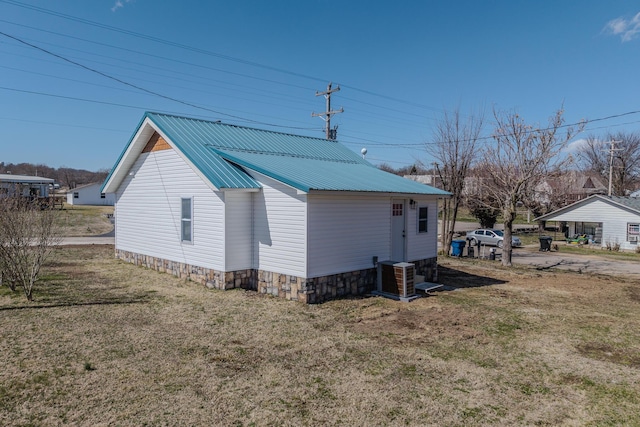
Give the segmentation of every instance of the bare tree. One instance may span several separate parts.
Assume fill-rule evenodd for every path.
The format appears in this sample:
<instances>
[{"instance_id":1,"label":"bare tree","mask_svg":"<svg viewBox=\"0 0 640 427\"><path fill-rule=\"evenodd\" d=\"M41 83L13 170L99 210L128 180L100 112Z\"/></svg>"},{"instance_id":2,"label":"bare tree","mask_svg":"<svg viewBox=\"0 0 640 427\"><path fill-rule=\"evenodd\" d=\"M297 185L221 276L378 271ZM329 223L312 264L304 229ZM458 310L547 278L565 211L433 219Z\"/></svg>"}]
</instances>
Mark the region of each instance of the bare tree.
<instances>
[{"instance_id":1,"label":"bare tree","mask_svg":"<svg viewBox=\"0 0 640 427\"><path fill-rule=\"evenodd\" d=\"M59 241L56 231L55 210L49 209L41 209L40 205L32 203L21 197L2 197L0 201L0 281L14 291L20 286L23 290L25 295L30 302L33 298L33 288L39 276L40 269L53 248Z\"/></svg>"},{"instance_id":2,"label":"bare tree","mask_svg":"<svg viewBox=\"0 0 640 427\"><path fill-rule=\"evenodd\" d=\"M615 134L607 134L605 139L599 139L594 136L588 137L585 143L579 149L577 154L581 164L587 170L595 173L605 182L609 183L610 169L611 141L614 141L613 164L611 169L612 185L612 195L618 195L623 196L635 190L640 181L640 134L619 132Z\"/></svg>"},{"instance_id":3,"label":"bare tree","mask_svg":"<svg viewBox=\"0 0 640 427\"><path fill-rule=\"evenodd\" d=\"M444 253L449 254L459 208L462 202L464 186L469 171L475 160L477 153L476 146L482 132L484 121L484 114L481 112L476 115L470 115L465 119L461 116L459 107L452 112L445 111L441 119L437 122L434 134L435 142L427 145L427 150L437 161L435 169L444 190L451 193L451 197L443 199L442 210L442 227L441 242Z\"/></svg>"},{"instance_id":4,"label":"bare tree","mask_svg":"<svg viewBox=\"0 0 640 427\"><path fill-rule=\"evenodd\" d=\"M492 195L502 213L504 224L504 243L502 257L502 264L510 267L512 263L512 247L511 243L513 226L519 202L526 205L534 199L536 188L550 171L565 169L572 159L560 156L561 151L575 134L583 129L582 124L575 128L563 126L564 120L563 115L564 111L560 109L551 117L546 128L535 127L528 124L516 112L503 112L494 110L496 127L492 136L495 143L486 146L484 152L484 166L490 173L483 190Z\"/></svg>"}]
</instances>

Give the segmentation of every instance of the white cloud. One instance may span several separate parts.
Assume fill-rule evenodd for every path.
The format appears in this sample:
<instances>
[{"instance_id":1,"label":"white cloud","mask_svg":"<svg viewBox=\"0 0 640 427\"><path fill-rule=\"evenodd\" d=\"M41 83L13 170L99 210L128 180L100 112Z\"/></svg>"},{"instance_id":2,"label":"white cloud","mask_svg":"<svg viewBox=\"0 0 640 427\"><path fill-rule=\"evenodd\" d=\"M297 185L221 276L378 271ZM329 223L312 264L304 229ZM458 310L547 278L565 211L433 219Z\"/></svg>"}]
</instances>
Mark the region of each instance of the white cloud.
<instances>
[{"instance_id":1,"label":"white cloud","mask_svg":"<svg viewBox=\"0 0 640 427\"><path fill-rule=\"evenodd\" d=\"M124 3L123 0L116 0L114 5L111 9L112 12L116 12L119 9L124 7L125 3L128 3L132 1L133 0L124 0Z\"/></svg>"},{"instance_id":2,"label":"white cloud","mask_svg":"<svg viewBox=\"0 0 640 427\"><path fill-rule=\"evenodd\" d=\"M621 37L622 42L628 42L640 35L640 13L637 13L632 19L626 19L622 17L617 18L610 21L606 24L603 30L604 32Z\"/></svg>"},{"instance_id":3,"label":"white cloud","mask_svg":"<svg viewBox=\"0 0 640 427\"><path fill-rule=\"evenodd\" d=\"M588 140L584 138L580 138L582 139L578 139L571 142L565 147L564 151L567 153L574 153L579 152L582 148L586 146L588 142ZM597 143L598 145L602 142L598 141Z\"/></svg>"}]
</instances>

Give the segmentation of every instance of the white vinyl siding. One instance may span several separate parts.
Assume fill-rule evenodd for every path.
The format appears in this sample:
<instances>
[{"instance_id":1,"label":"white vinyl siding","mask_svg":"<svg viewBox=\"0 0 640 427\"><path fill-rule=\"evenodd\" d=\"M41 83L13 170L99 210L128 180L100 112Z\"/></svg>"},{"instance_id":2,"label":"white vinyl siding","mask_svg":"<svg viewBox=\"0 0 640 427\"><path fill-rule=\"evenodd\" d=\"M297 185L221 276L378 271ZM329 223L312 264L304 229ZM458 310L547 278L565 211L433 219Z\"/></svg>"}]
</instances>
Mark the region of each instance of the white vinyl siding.
<instances>
[{"instance_id":1,"label":"white vinyl siding","mask_svg":"<svg viewBox=\"0 0 640 427\"><path fill-rule=\"evenodd\" d=\"M113 206L115 203L115 195L111 193L109 194L101 193L100 190L103 183L96 183L84 186L73 189L73 191L67 193L67 203L71 205L94 205L98 206L103 205Z\"/></svg>"},{"instance_id":2,"label":"white vinyl siding","mask_svg":"<svg viewBox=\"0 0 640 427\"><path fill-rule=\"evenodd\" d=\"M382 196L360 196L346 193L342 195L321 195L313 194L308 196L308 238L309 242L308 267L308 277L316 277L362 269L373 268L373 257L377 256L380 261L389 259L391 248L391 198Z\"/></svg>"},{"instance_id":3,"label":"white vinyl siding","mask_svg":"<svg viewBox=\"0 0 640 427\"><path fill-rule=\"evenodd\" d=\"M407 241L407 260L412 261L431 258L437 256L437 199L434 198L430 199L416 199L416 208L406 210L408 216L407 219L408 226L406 235ZM421 207L427 209L427 213L426 232L419 232L419 213Z\"/></svg>"},{"instance_id":4,"label":"white vinyl siding","mask_svg":"<svg viewBox=\"0 0 640 427\"><path fill-rule=\"evenodd\" d=\"M192 198L181 198L181 241L184 242L189 242L189 243L193 241L192 235L193 231L192 224L193 226L192 211Z\"/></svg>"},{"instance_id":5,"label":"white vinyl siding","mask_svg":"<svg viewBox=\"0 0 640 427\"><path fill-rule=\"evenodd\" d=\"M226 245L226 271L231 271L242 270L252 268L252 253L253 249L252 228L252 193L248 192L234 191L226 191L224 195L225 205L226 211L225 215L226 219L225 239Z\"/></svg>"},{"instance_id":6,"label":"white vinyl siding","mask_svg":"<svg viewBox=\"0 0 640 427\"><path fill-rule=\"evenodd\" d=\"M297 193L295 189L258 173L253 173L254 177L264 186L260 192L252 193L253 203L253 245L254 249L253 260L254 268L284 274L306 277L306 231L307 227L306 216L306 195Z\"/></svg>"},{"instance_id":7,"label":"white vinyl siding","mask_svg":"<svg viewBox=\"0 0 640 427\"><path fill-rule=\"evenodd\" d=\"M163 150L154 152L141 154L118 189L116 212L116 248L127 251L224 271L224 202L220 193L212 191L177 154L174 150ZM193 198L193 214L192 219L193 243L181 243L181 198Z\"/></svg>"},{"instance_id":8,"label":"white vinyl siding","mask_svg":"<svg viewBox=\"0 0 640 427\"><path fill-rule=\"evenodd\" d=\"M550 221L564 221L572 223L579 222L585 222L602 223L603 233L601 245L605 247L608 243L615 244L620 244L621 249L633 250L637 247L637 243L631 243L627 241L627 223L640 223L640 215L636 214L618 206L610 204L602 200L596 199L582 205L578 205L574 208L556 216Z\"/></svg>"}]
</instances>

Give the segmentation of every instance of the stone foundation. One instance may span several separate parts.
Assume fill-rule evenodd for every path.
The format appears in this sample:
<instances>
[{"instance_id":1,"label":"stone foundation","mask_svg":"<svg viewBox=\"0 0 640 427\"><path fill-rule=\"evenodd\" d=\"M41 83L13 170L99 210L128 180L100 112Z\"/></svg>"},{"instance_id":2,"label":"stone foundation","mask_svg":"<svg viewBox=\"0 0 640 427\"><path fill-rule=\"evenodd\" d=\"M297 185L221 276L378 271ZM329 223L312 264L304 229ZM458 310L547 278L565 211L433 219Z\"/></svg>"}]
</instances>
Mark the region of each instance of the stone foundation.
<instances>
[{"instance_id":1,"label":"stone foundation","mask_svg":"<svg viewBox=\"0 0 640 427\"><path fill-rule=\"evenodd\" d=\"M212 269L187 264L121 250L116 250L116 258L135 265L142 266L158 271L174 275L176 277L188 279L206 286L210 288L225 290L236 288L240 288L256 290L255 283L256 270L252 269L240 270L229 272L223 272Z\"/></svg>"},{"instance_id":2,"label":"stone foundation","mask_svg":"<svg viewBox=\"0 0 640 427\"><path fill-rule=\"evenodd\" d=\"M116 250L116 258L130 263L173 275L177 277L191 280L211 288L224 290L236 288L254 290L260 293L311 304L351 295L363 295L376 289L377 270L372 268L313 278L305 278L262 270L248 269L228 272L224 272L121 250ZM427 281L435 282L437 278L437 258L431 258L423 260L413 261L416 267L416 274L424 275Z\"/></svg>"},{"instance_id":3,"label":"stone foundation","mask_svg":"<svg viewBox=\"0 0 640 427\"><path fill-rule=\"evenodd\" d=\"M437 283L438 278L437 263L437 256L432 258L413 261L410 262L415 265L415 274L425 276L425 281L430 282Z\"/></svg>"}]
</instances>

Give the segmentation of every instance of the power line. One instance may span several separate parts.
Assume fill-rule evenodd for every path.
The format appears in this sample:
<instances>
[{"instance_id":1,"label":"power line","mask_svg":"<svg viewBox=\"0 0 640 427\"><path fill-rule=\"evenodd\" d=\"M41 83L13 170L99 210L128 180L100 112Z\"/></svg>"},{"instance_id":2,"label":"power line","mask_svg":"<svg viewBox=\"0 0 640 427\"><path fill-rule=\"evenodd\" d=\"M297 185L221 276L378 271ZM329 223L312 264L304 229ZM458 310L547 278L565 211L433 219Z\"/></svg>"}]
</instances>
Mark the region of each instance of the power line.
<instances>
[{"instance_id":1,"label":"power line","mask_svg":"<svg viewBox=\"0 0 640 427\"><path fill-rule=\"evenodd\" d=\"M22 24L17 24L0 19L0 22L3 22L38 31L56 35L123 51L190 66L256 80L307 90L312 90L303 86L267 79L206 66L199 64L188 62L151 54L143 51L139 51L112 45L107 43L97 42L56 32L41 29ZM159 67L152 67L143 63L111 57L107 55L101 55L94 52L88 52L41 41L37 43L50 45L56 47L61 47L65 49L125 62L129 64L137 64L157 71ZM430 117L424 117L418 114L375 104L348 97L343 98L357 103L400 113L406 116L411 116L422 117L428 120L437 120ZM390 116L387 114L382 115L360 109L359 113L367 113L374 117L384 117L385 121L401 124L398 128L402 129L406 128L405 124L419 124L417 122ZM278 92L270 91L254 87L250 87L251 90L256 90L282 97L282 93ZM226 85L236 86L244 88L249 86L219 80L215 80ZM185 72L180 72L179 80L190 81L183 78ZM191 74L185 74L200 79L206 79L203 77ZM301 102L299 98L287 97L299 103ZM138 71L130 67L119 67L119 69L128 69ZM176 71L164 69L166 71L173 73L179 73ZM158 73L150 73L163 77L168 77ZM112 66L109 64L93 61L103 65ZM206 77L208 81L214 80L210 77ZM199 83L202 84L212 86L207 83ZM356 118L351 118L351 120L359 120ZM369 123L365 120L360 122Z\"/></svg>"},{"instance_id":2,"label":"power line","mask_svg":"<svg viewBox=\"0 0 640 427\"><path fill-rule=\"evenodd\" d=\"M289 127L250 119L239 116L221 112L186 101L156 92L118 78L70 59L28 42L19 38L0 31L0 34L47 54L91 72L146 93L187 106L235 119L257 124L268 126L284 127L292 129L305 129L298 127Z\"/></svg>"},{"instance_id":3,"label":"power line","mask_svg":"<svg viewBox=\"0 0 640 427\"><path fill-rule=\"evenodd\" d=\"M1 2L24 8L65 19L114 32L129 35L162 44L209 56L215 57L229 61L277 72L314 81L327 81L328 79L318 77L296 72L240 58L222 54L156 37L100 23L82 18L27 4L14 0L0 0ZM408 105L438 112L443 110L422 104L389 96L353 86L351 85L341 84L346 88L359 92L384 99Z\"/></svg>"},{"instance_id":4,"label":"power line","mask_svg":"<svg viewBox=\"0 0 640 427\"><path fill-rule=\"evenodd\" d=\"M386 115L383 116L372 113L371 117L384 117L387 123L387 128L406 129L406 125L420 124L413 121L407 120L400 120L394 117ZM176 74L180 74L180 77L175 77L153 72L149 72L145 71L146 74L170 78L173 80L180 80L188 82L196 83L196 81L183 78L181 76L188 75L198 79L205 79L207 78L187 73L166 69L164 69L165 71ZM106 55L100 55L90 52L89 54L116 60L140 65L155 70L163 68L152 67L143 63L139 63L132 61L125 61L118 58L110 57ZM205 93L201 90L196 88L192 89L166 83L156 82L163 84L165 88L170 86L190 90L196 90L201 93ZM362 120L350 116L350 121L364 123L373 124L378 123L367 120ZM299 99L292 97L276 96L277 98L294 100L299 103L301 103ZM134 68L128 67L120 67L119 65L118 70L126 69L134 71L141 71ZM247 86L219 81L222 83L245 88ZM264 90L259 90L271 94L281 95L281 92L276 92ZM102 65L113 66L112 64L96 61L92 61ZM198 84L208 86L217 87L206 82L203 83L198 81ZM243 99L237 96L215 94L222 96L229 96L235 99ZM67 49L84 53L89 53L84 51L76 49L64 48ZM266 103L270 105L277 105L283 108L283 104ZM356 109L355 112L366 113L369 113L365 111ZM64 78L52 75L47 75L54 78L64 79ZM239 92L244 92L249 94L253 94L253 92L240 90ZM43 42L39 42L59 47L61 47L54 44ZM251 102L256 102L254 99L245 99ZM394 126L389 123L397 123L399 126ZM272 99L273 95L264 95ZM148 79L145 79L145 82L152 82ZM24 71L31 73L38 74L34 72L28 71ZM310 103L304 102L305 106ZM22 55L24 57L29 58L31 57ZM399 110L392 110L394 111L403 112ZM46 74L39 74L40 75L47 76ZM298 107L288 107L291 108L300 108ZM87 84L91 84L93 83L85 82ZM373 104L366 103L369 105L375 105ZM198 64L190 64L194 66ZM256 88L252 88L251 89L256 90ZM41 61L43 59L37 59Z\"/></svg>"},{"instance_id":5,"label":"power line","mask_svg":"<svg viewBox=\"0 0 640 427\"><path fill-rule=\"evenodd\" d=\"M137 55L142 55L153 58L204 69L210 71L214 71L236 76L280 85L292 87L305 90L312 90L311 88L293 84L289 82L282 82L278 81L236 72L180 60L163 56L152 54L148 52L131 49L106 43L91 40L57 32L31 26L24 24L20 24L0 19L1 22L41 32L97 45L127 52ZM67 47L64 48L74 50Z\"/></svg>"},{"instance_id":6,"label":"power line","mask_svg":"<svg viewBox=\"0 0 640 427\"><path fill-rule=\"evenodd\" d=\"M0 120L14 121L21 122L46 125L61 127L65 127L85 129L107 131L112 132L125 133L129 134L132 132L129 130L103 128L91 126L74 125L68 124L41 121L22 119L6 117L0 117Z\"/></svg>"},{"instance_id":7,"label":"power line","mask_svg":"<svg viewBox=\"0 0 640 427\"><path fill-rule=\"evenodd\" d=\"M179 80L183 81L211 87L220 87L204 82L204 83L177 77L160 74L161 73L146 72L146 74L169 78L172 80ZM59 79L73 81L77 82L77 79L71 79L54 75L34 72L35 71L17 69L12 67L0 66L2 68L10 69L27 73L39 75ZM155 82L166 87L170 86L183 89L192 90L196 90L200 93L210 93L197 88L191 88L174 85L162 82ZM100 87L104 87L114 89L113 86L100 85L95 83L86 82L79 82L82 83ZM235 96L220 94L216 93L215 95L231 97L237 99L243 99L239 97ZM127 69L133 71L141 71L134 68L128 67L119 67L119 69ZM241 92L249 94L255 94L251 92L235 89L234 92ZM221 82L233 86L245 87L244 86L232 83ZM296 98L285 96L279 97L282 99L288 99L286 98L297 100ZM272 94L279 94L278 92L264 91L265 93ZM200 79L204 79L204 77L193 75L190 76ZM262 96L273 98L273 95L257 95ZM52 61L48 61L38 58L37 60L53 63ZM104 55L97 55L117 60L119 58L111 58ZM168 70L164 70L173 73L178 73L178 71ZM18 56L34 59L36 59L31 57L23 55ZM112 64L104 63L100 63L103 65L112 66ZM253 99L248 99L244 98L251 102L257 102ZM145 82L150 82L152 81L146 78ZM268 105L275 105L282 106L282 104L271 104ZM158 67L153 67L147 66L155 70ZM146 66L144 64L135 63L139 65ZM126 90L124 89L116 89L119 90ZM310 104L310 102L305 104ZM295 107L287 107L291 108Z\"/></svg>"},{"instance_id":8,"label":"power line","mask_svg":"<svg viewBox=\"0 0 640 427\"><path fill-rule=\"evenodd\" d=\"M135 84L123 80L93 68L87 66L60 55L54 53L24 40L6 33L0 32L3 35L25 45L43 52L74 65L133 88L151 95L159 97L188 106L239 120L246 122L270 126L294 129L308 129L310 128L293 127L258 121L222 112L186 101L165 95L161 93L147 89ZM609 120L626 116L640 113L640 111L631 111L627 112L579 122L561 125L560 128ZM412 144L401 144L406 147L413 146L423 146L425 142ZM549 130L550 128L533 129L529 132ZM480 140L489 140L494 137L491 136L477 138ZM389 146L398 146L398 144L389 144ZM359 89L349 86L354 91ZM1 1L7 3L7 0L0 0ZM118 105L113 102L112 105ZM370 91L362 91L366 93Z\"/></svg>"},{"instance_id":9,"label":"power line","mask_svg":"<svg viewBox=\"0 0 640 427\"><path fill-rule=\"evenodd\" d=\"M48 93L37 91L33 91L13 88L0 86L0 90L5 90L15 92L48 97L91 103L134 109L145 111L149 110L148 106L140 106L89 99ZM318 128L307 128L287 126L275 124L265 125L267 126L286 129L310 130L314 130L318 131L322 129ZM183 112L169 111L162 109L157 112L176 115L184 115L187 114ZM210 120L210 116L192 115L195 117ZM248 122L253 123L256 121L240 120L236 120L244 123Z\"/></svg>"},{"instance_id":10,"label":"power line","mask_svg":"<svg viewBox=\"0 0 640 427\"><path fill-rule=\"evenodd\" d=\"M4 22L10 24L42 32L93 44L149 57L213 71L219 72L236 76L305 90L313 90L309 88L287 82L280 82L276 80L268 79L230 71L185 61L178 60L148 53L149 52L140 51L86 39L30 26L7 21L0 19L0 22ZM409 111L405 111L375 104L349 97L343 97L343 99L361 104L383 109L387 112L392 111L400 113L406 116L414 116L433 121L437 119L430 117L425 117L419 114ZM88 52L64 46L64 49L81 52L129 63L134 63L151 68L157 69L157 67L152 67L129 60L125 61L119 58L115 58L104 55L99 55L94 52ZM416 123L409 120L390 117L388 114L377 114L372 112L368 112L373 117L384 117L386 121L394 121L397 123ZM267 91L259 88L251 87L252 90L258 90L277 95L281 95L281 92ZM229 85L243 87L248 86L217 80L220 82ZM38 41L40 43L60 47L60 46L50 43ZM192 75L191 76L201 79L204 77ZM368 113L360 109L358 111ZM213 79L207 77L208 81ZM441 110L433 109L436 112ZM298 98L296 102L301 102ZM172 72L172 70L165 70Z\"/></svg>"}]
</instances>

